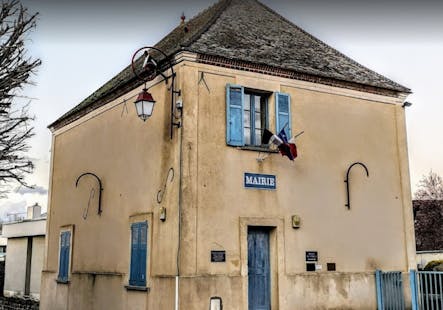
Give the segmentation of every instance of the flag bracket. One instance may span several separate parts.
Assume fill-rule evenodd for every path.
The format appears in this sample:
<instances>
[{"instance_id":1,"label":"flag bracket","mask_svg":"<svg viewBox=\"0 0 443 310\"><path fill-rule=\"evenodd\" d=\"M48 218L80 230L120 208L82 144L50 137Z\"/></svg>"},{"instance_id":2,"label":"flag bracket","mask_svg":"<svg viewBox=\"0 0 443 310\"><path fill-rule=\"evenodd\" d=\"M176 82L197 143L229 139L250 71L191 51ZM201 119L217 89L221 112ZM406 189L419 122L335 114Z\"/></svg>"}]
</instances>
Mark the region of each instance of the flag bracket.
<instances>
[{"instance_id":1,"label":"flag bracket","mask_svg":"<svg viewBox=\"0 0 443 310\"><path fill-rule=\"evenodd\" d=\"M360 162L354 162L354 163L350 165L348 169L346 174L346 178L344 181L346 184L347 199L347 203L345 205L348 209L349 211L350 207L350 200L349 179L349 175L350 171L355 165L359 165L363 167L365 169L367 177L369 177L369 173L367 168L365 164Z\"/></svg>"},{"instance_id":2,"label":"flag bracket","mask_svg":"<svg viewBox=\"0 0 443 310\"><path fill-rule=\"evenodd\" d=\"M98 207L98 215L101 215L102 211L101 203L102 199L102 194L103 188L102 183L99 177L95 174L90 172L88 172L81 174L77 179L75 185L77 188L78 186L79 180L84 176L89 175L93 176L98 182L99 186L99 190ZM89 205L89 202L88 203Z\"/></svg>"}]
</instances>

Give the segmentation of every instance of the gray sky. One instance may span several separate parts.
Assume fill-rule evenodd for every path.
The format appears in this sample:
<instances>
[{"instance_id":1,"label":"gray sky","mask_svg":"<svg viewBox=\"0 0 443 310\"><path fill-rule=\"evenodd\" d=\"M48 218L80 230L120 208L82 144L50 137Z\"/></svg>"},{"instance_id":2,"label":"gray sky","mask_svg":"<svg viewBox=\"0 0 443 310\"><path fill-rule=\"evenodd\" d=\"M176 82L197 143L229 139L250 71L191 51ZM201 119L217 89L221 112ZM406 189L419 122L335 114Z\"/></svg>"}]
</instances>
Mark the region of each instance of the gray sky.
<instances>
[{"instance_id":1,"label":"gray sky","mask_svg":"<svg viewBox=\"0 0 443 310\"><path fill-rule=\"evenodd\" d=\"M188 19L215 2L198 0L190 1L155 1L143 0L115 1L23 0L23 4L35 12L40 12L37 30L29 37L29 55L41 58L43 63L34 79L37 85L26 89L26 95L37 99L32 102L31 111L36 117L35 125L36 135L32 141L31 157L36 161L36 172L27 179L38 186L36 192L22 191L11 194L8 199L0 200L0 215L39 202L45 209L47 202L46 192L49 178L50 131L45 127L77 104L129 64L133 52L140 47L155 44L180 22L180 16L183 11ZM379 0L365 1L350 0L334 1L302 1L262 0L265 4L318 38L364 65L411 89L414 93L407 100L414 103L407 111L407 119L411 182L413 190L421 177L431 169L443 176L443 147L439 137L443 130L443 122L439 121L443 113L443 100L440 92L443 82L441 75L443 68L443 1L383 1Z\"/></svg>"}]
</instances>

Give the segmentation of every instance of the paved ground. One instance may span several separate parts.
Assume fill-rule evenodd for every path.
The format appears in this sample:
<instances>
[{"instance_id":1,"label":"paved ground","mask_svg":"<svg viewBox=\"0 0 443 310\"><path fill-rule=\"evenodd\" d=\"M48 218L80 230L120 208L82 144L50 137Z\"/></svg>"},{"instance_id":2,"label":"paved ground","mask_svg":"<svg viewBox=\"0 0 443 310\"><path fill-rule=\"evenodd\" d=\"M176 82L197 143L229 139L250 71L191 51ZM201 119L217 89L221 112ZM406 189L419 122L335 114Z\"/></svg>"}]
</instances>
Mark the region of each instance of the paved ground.
<instances>
[{"instance_id":1,"label":"paved ground","mask_svg":"<svg viewBox=\"0 0 443 310\"><path fill-rule=\"evenodd\" d=\"M33 300L29 299L16 298L12 298L0 297L0 310L38 310L39 308L39 303Z\"/></svg>"}]
</instances>

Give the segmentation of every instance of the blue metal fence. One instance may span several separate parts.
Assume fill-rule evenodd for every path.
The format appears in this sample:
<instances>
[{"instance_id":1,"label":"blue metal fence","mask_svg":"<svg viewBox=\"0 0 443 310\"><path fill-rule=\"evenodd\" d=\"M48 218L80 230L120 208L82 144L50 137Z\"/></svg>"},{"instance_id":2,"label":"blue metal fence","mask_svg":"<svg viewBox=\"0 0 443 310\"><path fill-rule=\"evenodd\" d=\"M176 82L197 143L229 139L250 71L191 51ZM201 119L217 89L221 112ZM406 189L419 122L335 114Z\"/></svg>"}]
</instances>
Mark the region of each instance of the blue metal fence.
<instances>
[{"instance_id":1,"label":"blue metal fence","mask_svg":"<svg viewBox=\"0 0 443 310\"><path fill-rule=\"evenodd\" d=\"M377 301L377 306L379 310L405 310L405 303L403 291L402 274L403 273L395 271L393 272L384 272L380 270L376 270L376 279Z\"/></svg>"},{"instance_id":2,"label":"blue metal fence","mask_svg":"<svg viewBox=\"0 0 443 310\"><path fill-rule=\"evenodd\" d=\"M411 288L412 294L412 309L414 310L418 309L423 310L443 310L443 272L431 271L417 271L411 270L410 273Z\"/></svg>"}]
</instances>

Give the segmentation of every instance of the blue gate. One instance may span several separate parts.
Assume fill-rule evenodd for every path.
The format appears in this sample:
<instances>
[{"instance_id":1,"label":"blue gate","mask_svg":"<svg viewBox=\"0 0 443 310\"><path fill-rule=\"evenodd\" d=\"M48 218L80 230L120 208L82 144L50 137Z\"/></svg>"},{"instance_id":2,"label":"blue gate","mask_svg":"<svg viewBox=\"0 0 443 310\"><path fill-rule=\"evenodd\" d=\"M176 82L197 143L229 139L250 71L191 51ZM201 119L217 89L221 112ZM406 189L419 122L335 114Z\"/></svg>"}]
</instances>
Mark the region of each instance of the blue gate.
<instances>
[{"instance_id":1,"label":"blue gate","mask_svg":"<svg viewBox=\"0 0 443 310\"><path fill-rule=\"evenodd\" d=\"M431 271L418 271L410 270L410 277L412 296L412 310L439 310L443 309L443 272Z\"/></svg>"},{"instance_id":2,"label":"blue gate","mask_svg":"<svg viewBox=\"0 0 443 310\"><path fill-rule=\"evenodd\" d=\"M383 272L380 270L376 270L376 280L377 302L377 306L378 310L405 310L405 303L403 291L402 274L403 273L395 271L393 272Z\"/></svg>"}]
</instances>

